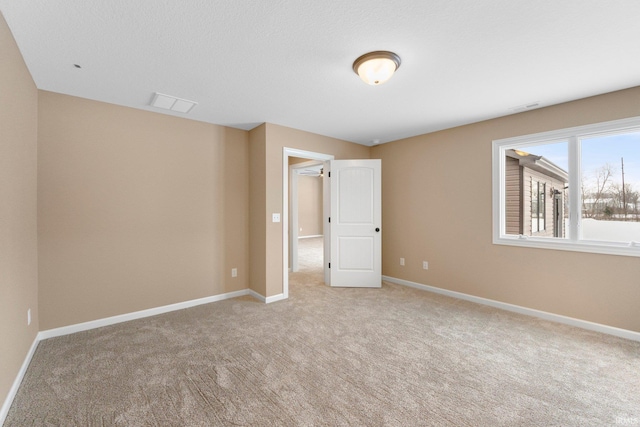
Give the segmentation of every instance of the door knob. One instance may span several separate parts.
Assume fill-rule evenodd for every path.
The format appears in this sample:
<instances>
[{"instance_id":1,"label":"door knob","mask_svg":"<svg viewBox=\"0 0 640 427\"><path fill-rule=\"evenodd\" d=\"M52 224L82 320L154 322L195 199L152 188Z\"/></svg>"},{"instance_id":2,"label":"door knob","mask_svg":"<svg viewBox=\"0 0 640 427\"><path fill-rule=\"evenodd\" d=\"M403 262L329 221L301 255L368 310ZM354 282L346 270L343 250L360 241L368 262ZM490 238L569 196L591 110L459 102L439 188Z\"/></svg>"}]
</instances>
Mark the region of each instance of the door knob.
<instances>
[{"instance_id":1,"label":"door knob","mask_svg":"<svg viewBox=\"0 0 640 427\"><path fill-rule=\"evenodd\" d=\"M378 232L380 231L380 228L375 228L375 231Z\"/></svg>"}]
</instances>

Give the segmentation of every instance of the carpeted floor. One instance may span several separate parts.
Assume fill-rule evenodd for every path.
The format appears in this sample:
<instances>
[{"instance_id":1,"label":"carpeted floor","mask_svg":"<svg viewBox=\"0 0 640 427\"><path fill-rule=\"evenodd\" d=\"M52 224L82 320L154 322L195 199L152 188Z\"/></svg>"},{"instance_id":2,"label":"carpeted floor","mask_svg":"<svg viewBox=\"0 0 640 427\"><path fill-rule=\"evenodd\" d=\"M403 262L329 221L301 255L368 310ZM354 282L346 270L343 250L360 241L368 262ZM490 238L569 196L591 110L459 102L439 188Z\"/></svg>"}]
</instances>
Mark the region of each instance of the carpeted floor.
<instances>
[{"instance_id":1,"label":"carpeted floor","mask_svg":"<svg viewBox=\"0 0 640 427\"><path fill-rule=\"evenodd\" d=\"M4 426L104 426L209 426L213 425L300 426L327 425L384 426L591 426L640 425L640 343L573 328L384 282L382 289L331 289L321 284L322 274L311 256L300 260L301 271L290 276L290 299L265 306L248 296L47 340L40 343ZM318 247L318 240L304 239L300 249Z\"/></svg>"}]
</instances>

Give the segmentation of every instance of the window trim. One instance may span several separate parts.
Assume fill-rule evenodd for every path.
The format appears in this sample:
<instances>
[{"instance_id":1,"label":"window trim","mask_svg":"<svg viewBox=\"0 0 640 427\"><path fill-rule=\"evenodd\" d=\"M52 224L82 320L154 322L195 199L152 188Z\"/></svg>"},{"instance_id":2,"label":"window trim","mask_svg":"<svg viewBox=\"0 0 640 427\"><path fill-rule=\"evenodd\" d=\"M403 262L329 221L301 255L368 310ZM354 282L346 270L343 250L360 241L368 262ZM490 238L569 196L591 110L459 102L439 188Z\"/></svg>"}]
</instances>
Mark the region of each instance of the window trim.
<instances>
[{"instance_id":1,"label":"window trim","mask_svg":"<svg viewBox=\"0 0 640 427\"><path fill-rule=\"evenodd\" d=\"M640 242L614 242L587 240L579 239L581 218L581 191L569 191L569 210L570 220L566 238L554 238L506 234L505 163L505 149L535 144L545 144L561 142L568 142L569 170L569 183L580 183L580 161L581 157L579 140L584 138L640 131L640 116L624 119L604 122L496 140L492 141L492 200L493 244L545 249L560 250L640 257Z\"/></svg>"}]
</instances>

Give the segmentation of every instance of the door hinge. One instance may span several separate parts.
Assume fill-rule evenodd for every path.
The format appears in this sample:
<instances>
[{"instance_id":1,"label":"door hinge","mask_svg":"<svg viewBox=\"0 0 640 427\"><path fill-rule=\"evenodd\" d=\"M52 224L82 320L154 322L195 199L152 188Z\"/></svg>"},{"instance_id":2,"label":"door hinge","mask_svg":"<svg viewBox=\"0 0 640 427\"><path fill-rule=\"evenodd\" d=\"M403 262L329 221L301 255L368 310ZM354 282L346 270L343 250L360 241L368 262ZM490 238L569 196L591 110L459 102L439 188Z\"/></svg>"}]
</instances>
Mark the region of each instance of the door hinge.
<instances>
[{"instance_id":1,"label":"door hinge","mask_svg":"<svg viewBox=\"0 0 640 427\"><path fill-rule=\"evenodd\" d=\"M329 179L331 177L331 173L329 170L328 175Z\"/></svg>"},{"instance_id":2,"label":"door hinge","mask_svg":"<svg viewBox=\"0 0 640 427\"><path fill-rule=\"evenodd\" d=\"M331 264L330 261L328 264L328 268L331 268Z\"/></svg>"},{"instance_id":3,"label":"door hinge","mask_svg":"<svg viewBox=\"0 0 640 427\"><path fill-rule=\"evenodd\" d=\"M331 222L331 218L329 216L328 220L329 224Z\"/></svg>"}]
</instances>

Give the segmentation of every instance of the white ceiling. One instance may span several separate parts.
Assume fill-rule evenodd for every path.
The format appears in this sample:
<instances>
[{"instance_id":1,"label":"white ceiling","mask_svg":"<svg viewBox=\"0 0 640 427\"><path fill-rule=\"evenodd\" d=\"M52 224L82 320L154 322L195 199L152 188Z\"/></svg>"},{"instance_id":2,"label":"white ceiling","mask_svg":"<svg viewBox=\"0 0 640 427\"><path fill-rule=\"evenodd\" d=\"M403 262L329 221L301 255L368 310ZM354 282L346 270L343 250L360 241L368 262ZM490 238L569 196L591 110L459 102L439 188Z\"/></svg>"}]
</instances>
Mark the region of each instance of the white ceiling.
<instances>
[{"instance_id":1,"label":"white ceiling","mask_svg":"<svg viewBox=\"0 0 640 427\"><path fill-rule=\"evenodd\" d=\"M38 88L45 90L245 129L269 122L368 145L416 135L513 113L511 108L537 102L544 106L640 85L640 0L319 0L0 0L0 6ZM402 57L402 65L391 81L376 87L364 84L351 70L353 61L362 54L374 50L391 50ZM148 106L155 91L199 102L187 115Z\"/></svg>"}]
</instances>

